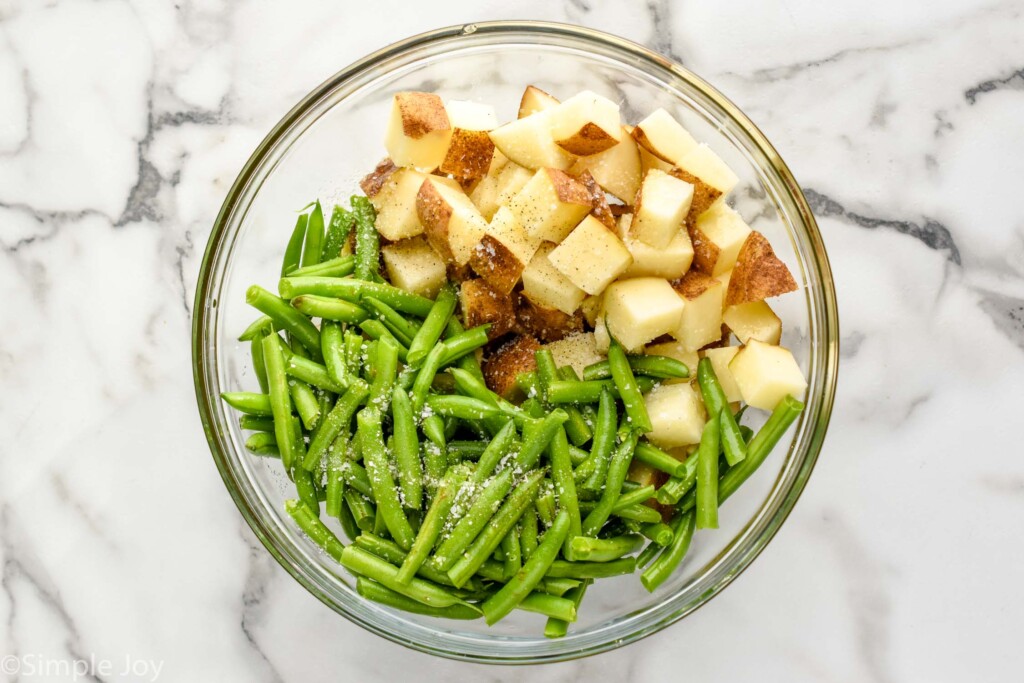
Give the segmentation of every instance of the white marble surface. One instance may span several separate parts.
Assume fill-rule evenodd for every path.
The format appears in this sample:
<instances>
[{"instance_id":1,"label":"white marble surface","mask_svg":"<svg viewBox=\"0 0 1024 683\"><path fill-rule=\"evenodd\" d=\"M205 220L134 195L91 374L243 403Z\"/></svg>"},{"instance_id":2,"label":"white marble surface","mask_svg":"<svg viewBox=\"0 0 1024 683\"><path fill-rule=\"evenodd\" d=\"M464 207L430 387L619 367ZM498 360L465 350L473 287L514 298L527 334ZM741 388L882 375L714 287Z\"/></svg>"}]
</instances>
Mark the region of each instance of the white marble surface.
<instances>
[{"instance_id":1,"label":"white marble surface","mask_svg":"<svg viewBox=\"0 0 1024 683\"><path fill-rule=\"evenodd\" d=\"M973 0L757 3L585 0L509 2L367 3L0 0L0 397L0 649L2 674L20 680L71 680L55 663L93 658L93 680L152 680L175 681L604 680L798 681L1020 681L1024 668L1024 593L1020 580L1024 554L1024 463L1016 410L1024 405L1024 5ZM575 22L619 33L679 59L722 89L764 129L793 169L817 211L837 278L843 335L843 366L832 428L810 486L779 535L745 575L698 614L642 643L585 661L522 670L465 665L426 657L371 636L331 612L294 583L255 540L230 501L212 463L193 402L188 329L199 259L223 194L255 144L301 95L356 57L406 35L437 26L494 18L537 18ZM126 659L136 666L136 675L122 675Z\"/></svg>"}]
</instances>

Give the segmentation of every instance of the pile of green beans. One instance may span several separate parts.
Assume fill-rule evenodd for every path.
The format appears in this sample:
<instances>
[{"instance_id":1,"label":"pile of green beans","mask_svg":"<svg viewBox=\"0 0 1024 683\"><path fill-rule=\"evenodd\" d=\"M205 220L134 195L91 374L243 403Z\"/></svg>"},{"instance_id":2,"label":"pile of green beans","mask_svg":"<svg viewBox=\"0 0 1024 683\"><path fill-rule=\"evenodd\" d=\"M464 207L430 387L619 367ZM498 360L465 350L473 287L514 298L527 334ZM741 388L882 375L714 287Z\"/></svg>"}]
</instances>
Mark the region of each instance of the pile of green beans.
<instances>
[{"instance_id":1,"label":"pile of green beans","mask_svg":"<svg viewBox=\"0 0 1024 683\"><path fill-rule=\"evenodd\" d=\"M318 201L300 215L286 247L277 294L254 284L246 300L262 314L239 338L249 343L259 392L224 393L222 399L241 413L240 427L249 432L245 445L256 456L277 458L296 488L296 497L284 509L311 541L357 577L356 590L366 598L396 609L449 619L484 619L490 626L517 609L546 615L545 636L564 637L595 579L642 571L641 583L652 592L674 573L688 551L695 529L717 527L719 506L754 472L804 407L787 396L757 434L738 424L709 361L702 359L695 374L709 415L697 452L682 461L646 440L652 426L643 395L660 381L690 377L690 368L669 357L628 355L613 339L606 360L585 368L582 378L570 367L558 367L549 349L536 352L536 370L518 378L532 397L518 406L495 394L484 382L478 351L488 344L487 325L465 330L457 314L457 286L449 282L433 300L395 288L382 277L374 209L365 197L352 197L350 209L335 207L327 223ZM634 461L664 473L668 480L659 487L628 480Z\"/></svg>"}]
</instances>

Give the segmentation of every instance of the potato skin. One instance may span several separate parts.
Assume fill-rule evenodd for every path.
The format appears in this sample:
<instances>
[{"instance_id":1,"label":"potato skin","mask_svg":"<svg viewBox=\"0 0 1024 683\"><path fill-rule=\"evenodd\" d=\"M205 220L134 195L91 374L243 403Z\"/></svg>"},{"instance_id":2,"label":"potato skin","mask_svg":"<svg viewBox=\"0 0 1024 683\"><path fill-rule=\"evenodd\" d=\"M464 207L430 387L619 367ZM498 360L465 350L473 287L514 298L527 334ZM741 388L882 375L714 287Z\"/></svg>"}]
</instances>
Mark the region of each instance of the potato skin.
<instances>
[{"instance_id":1,"label":"potato skin","mask_svg":"<svg viewBox=\"0 0 1024 683\"><path fill-rule=\"evenodd\" d=\"M451 206L445 201L429 178L421 185L416 198L416 205L418 216L424 227L424 231L427 239L430 244L446 263L454 263L454 257L448 240L448 227L453 211Z\"/></svg>"},{"instance_id":2,"label":"potato skin","mask_svg":"<svg viewBox=\"0 0 1024 683\"><path fill-rule=\"evenodd\" d=\"M557 341L583 330L583 319L582 312L578 310L571 316L559 310L545 307L535 303L525 294L519 293L516 299L516 314L519 331L536 337L545 342Z\"/></svg>"},{"instance_id":3,"label":"potato skin","mask_svg":"<svg viewBox=\"0 0 1024 683\"><path fill-rule=\"evenodd\" d=\"M516 321L515 309L511 296L494 291L483 279L469 279L461 284L460 295L465 328L470 328L489 323L488 338L492 340L503 336L514 329Z\"/></svg>"},{"instance_id":4,"label":"potato skin","mask_svg":"<svg viewBox=\"0 0 1024 683\"><path fill-rule=\"evenodd\" d=\"M714 188L696 176L678 167L674 167L668 171L669 174L694 186L694 192L690 209L686 217L686 226L695 225L697 217L705 211L722 195L721 191Z\"/></svg>"},{"instance_id":5,"label":"potato skin","mask_svg":"<svg viewBox=\"0 0 1024 683\"><path fill-rule=\"evenodd\" d=\"M486 175L494 155L494 145L486 131L473 131L456 128L453 132L449 147L444 160L439 167L439 171L450 174L463 185L470 184Z\"/></svg>"},{"instance_id":6,"label":"potato skin","mask_svg":"<svg viewBox=\"0 0 1024 683\"><path fill-rule=\"evenodd\" d=\"M592 207L591 214L612 231L615 232L616 228L616 219L608 202L604 191L598 184L588 170L584 170L578 177L586 188L590 196Z\"/></svg>"},{"instance_id":7,"label":"potato skin","mask_svg":"<svg viewBox=\"0 0 1024 683\"><path fill-rule=\"evenodd\" d=\"M797 285L787 266L776 256L768 240L759 232L752 230L742 245L730 279L725 301L726 306L755 302L797 290Z\"/></svg>"},{"instance_id":8,"label":"potato skin","mask_svg":"<svg viewBox=\"0 0 1024 683\"><path fill-rule=\"evenodd\" d=\"M483 366L483 372L487 386L504 398L512 400L520 397L521 393L516 383L516 377L521 373L536 370L535 352L541 348L539 341L530 335L519 335L502 344L497 350L488 357Z\"/></svg>"},{"instance_id":9,"label":"potato skin","mask_svg":"<svg viewBox=\"0 0 1024 683\"><path fill-rule=\"evenodd\" d=\"M386 157L379 162L373 170L362 179L359 184L365 195L371 198L377 195L389 178L398 168L391 159Z\"/></svg>"},{"instance_id":10,"label":"potato skin","mask_svg":"<svg viewBox=\"0 0 1024 683\"><path fill-rule=\"evenodd\" d=\"M450 123L442 99L434 93L418 92L398 92L394 97L400 113L405 136L414 139L418 139L434 131L450 130Z\"/></svg>"},{"instance_id":11,"label":"potato skin","mask_svg":"<svg viewBox=\"0 0 1024 683\"><path fill-rule=\"evenodd\" d=\"M478 276L487 282L490 287L501 294L510 294L520 278L525 265L503 244L491 235L485 235L474 249L469 261L469 265Z\"/></svg>"}]
</instances>

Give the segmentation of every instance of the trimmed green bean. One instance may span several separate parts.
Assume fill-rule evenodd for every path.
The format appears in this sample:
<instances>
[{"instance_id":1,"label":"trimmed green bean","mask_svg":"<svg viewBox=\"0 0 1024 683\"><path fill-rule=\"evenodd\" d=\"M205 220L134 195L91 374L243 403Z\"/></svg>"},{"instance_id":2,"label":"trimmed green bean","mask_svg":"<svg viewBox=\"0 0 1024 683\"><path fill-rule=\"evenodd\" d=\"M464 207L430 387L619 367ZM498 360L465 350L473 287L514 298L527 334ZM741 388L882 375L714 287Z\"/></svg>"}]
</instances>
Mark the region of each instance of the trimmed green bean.
<instances>
[{"instance_id":1,"label":"trimmed green bean","mask_svg":"<svg viewBox=\"0 0 1024 683\"><path fill-rule=\"evenodd\" d=\"M363 296L362 302L372 316L382 322L401 344L407 348L418 331L419 325L408 320L400 313L383 302L373 297Z\"/></svg>"},{"instance_id":2,"label":"trimmed green bean","mask_svg":"<svg viewBox=\"0 0 1024 683\"><path fill-rule=\"evenodd\" d=\"M321 349L327 374L332 381L339 386L348 386L348 366L345 354L344 335L342 328L337 322L326 320L321 324Z\"/></svg>"},{"instance_id":3,"label":"trimmed green bean","mask_svg":"<svg viewBox=\"0 0 1024 683\"><path fill-rule=\"evenodd\" d=\"M481 492L461 515L451 532L437 547L432 561L432 565L443 571L447 571L453 567L463 554L473 543L495 515L501 502L512 488L513 474L509 468L491 478L488 483L472 481L473 485L483 487Z\"/></svg>"},{"instance_id":4,"label":"trimmed green bean","mask_svg":"<svg viewBox=\"0 0 1024 683\"><path fill-rule=\"evenodd\" d=\"M574 561L588 561L605 562L617 559L634 553L640 549L644 542L643 536L631 534L605 539L581 536L570 539L570 552L566 555Z\"/></svg>"},{"instance_id":5,"label":"trimmed green bean","mask_svg":"<svg viewBox=\"0 0 1024 683\"><path fill-rule=\"evenodd\" d=\"M544 479L539 489L537 498L534 504L537 511L538 517L546 526L550 526L553 522L557 511L556 509L554 487L549 479Z\"/></svg>"},{"instance_id":6,"label":"trimmed green bean","mask_svg":"<svg viewBox=\"0 0 1024 683\"><path fill-rule=\"evenodd\" d=\"M528 438L524 432L523 443L519 453L516 457L516 466L523 471L529 470L535 467L540 458L541 453L546 449L551 441L567 419L566 412L556 408L538 423L527 423L533 425Z\"/></svg>"},{"instance_id":7,"label":"trimmed green bean","mask_svg":"<svg viewBox=\"0 0 1024 683\"><path fill-rule=\"evenodd\" d=\"M696 522L697 528L718 528L718 499L719 479L718 475L719 447L719 421L716 414L707 421L703 430L700 445L696 454L698 462L697 467L696 498Z\"/></svg>"},{"instance_id":8,"label":"trimmed green bean","mask_svg":"<svg viewBox=\"0 0 1024 683\"><path fill-rule=\"evenodd\" d=\"M384 283L371 282L352 278L342 278L318 276L284 277L278 285L282 296L289 299L306 294L343 299L357 304L363 296L370 296L386 303L396 310L419 317L427 316L433 304L431 300Z\"/></svg>"},{"instance_id":9,"label":"trimmed green bean","mask_svg":"<svg viewBox=\"0 0 1024 683\"><path fill-rule=\"evenodd\" d=\"M538 517L535 504L531 504L528 508L519 522L519 533L521 554L524 559L528 560L536 549L539 542Z\"/></svg>"},{"instance_id":10,"label":"trimmed green bean","mask_svg":"<svg viewBox=\"0 0 1024 683\"><path fill-rule=\"evenodd\" d=\"M518 531L518 524L511 529L501 541L500 548L504 557L503 576L507 578L513 577L522 567L522 559Z\"/></svg>"},{"instance_id":11,"label":"trimmed green bean","mask_svg":"<svg viewBox=\"0 0 1024 683\"><path fill-rule=\"evenodd\" d=\"M398 568L385 560L355 545L348 545L342 552L339 561L351 572L377 581L386 587L421 603L437 607L445 607L455 605L469 605L440 586L415 576L407 585L397 581Z\"/></svg>"},{"instance_id":12,"label":"trimmed green bean","mask_svg":"<svg viewBox=\"0 0 1024 683\"><path fill-rule=\"evenodd\" d=\"M220 397L230 406L247 415L262 417L273 416L273 411L272 404L270 395L251 392L223 392Z\"/></svg>"},{"instance_id":13,"label":"trimmed green bean","mask_svg":"<svg viewBox=\"0 0 1024 683\"><path fill-rule=\"evenodd\" d=\"M306 267L298 268L290 273L291 277L311 276L334 277L344 277L352 274L354 267L354 256L340 256Z\"/></svg>"},{"instance_id":14,"label":"trimmed green bean","mask_svg":"<svg viewBox=\"0 0 1024 683\"><path fill-rule=\"evenodd\" d=\"M300 266L301 257L308 219L308 215L304 213L298 216L295 226L286 247L283 258L281 272L282 278Z\"/></svg>"},{"instance_id":15,"label":"trimmed green bean","mask_svg":"<svg viewBox=\"0 0 1024 683\"><path fill-rule=\"evenodd\" d=\"M551 578L595 579L633 573L636 566L636 557L626 557L608 562L572 562L561 560L555 560L549 568L545 576Z\"/></svg>"},{"instance_id":16,"label":"trimmed green bean","mask_svg":"<svg viewBox=\"0 0 1024 683\"><path fill-rule=\"evenodd\" d=\"M357 592L363 597L383 605L411 613L448 619L465 620L471 620L480 618L480 612L474 607L458 604L445 607L436 607L424 604L403 595L388 588L374 580L359 575L356 584Z\"/></svg>"},{"instance_id":17,"label":"trimmed green bean","mask_svg":"<svg viewBox=\"0 0 1024 683\"><path fill-rule=\"evenodd\" d=\"M542 614L542 615L571 622L576 621L576 605L572 600L537 591L528 594L516 607L516 609Z\"/></svg>"},{"instance_id":18,"label":"trimmed green bean","mask_svg":"<svg viewBox=\"0 0 1024 683\"><path fill-rule=\"evenodd\" d=\"M560 511L567 514L569 518L569 529L565 539L565 547L564 551L567 555L570 549L569 540L581 534L582 523L573 472L569 454L567 437L564 428L558 428L548 447L548 454L551 470L551 478L554 484L557 503Z\"/></svg>"},{"instance_id":19,"label":"trimmed green bean","mask_svg":"<svg viewBox=\"0 0 1024 683\"><path fill-rule=\"evenodd\" d=\"M559 380L551 383L548 392L548 402L554 404L592 404L598 402L602 391L606 388L611 389L613 397L620 398L620 393L612 381L608 380L578 381L564 380ZM635 379L641 393L645 393L649 391L656 385L656 381L647 377L640 377Z\"/></svg>"},{"instance_id":20,"label":"trimmed green bean","mask_svg":"<svg viewBox=\"0 0 1024 683\"><path fill-rule=\"evenodd\" d=\"M300 499L304 505L308 507L311 513L318 518L320 513L320 508L318 496L312 474L300 468L296 467L293 471L294 482Z\"/></svg>"},{"instance_id":21,"label":"trimmed green bean","mask_svg":"<svg viewBox=\"0 0 1024 683\"><path fill-rule=\"evenodd\" d=\"M344 453L347 447L348 435L342 432L329 448L326 463L326 489L325 512L328 516L333 517L342 521L342 511L345 509L343 495L345 488L345 481L342 471L342 467L344 460Z\"/></svg>"},{"instance_id":22,"label":"trimmed green bean","mask_svg":"<svg viewBox=\"0 0 1024 683\"><path fill-rule=\"evenodd\" d=\"M355 219L352 213L337 204L333 209L323 244L321 260L326 261L341 257L343 249L347 243L349 235L354 225ZM346 256L351 259L354 267L354 257Z\"/></svg>"},{"instance_id":23,"label":"trimmed green bean","mask_svg":"<svg viewBox=\"0 0 1024 683\"><path fill-rule=\"evenodd\" d=\"M346 488L343 493L343 497L359 529L365 532L371 532L375 525L376 512L373 506L367 498L353 488Z\"/></svg>"},{"instance_id":24,"label":"trimmed green bean","mask_svg":"<svg viewBox=\"0 0 1024 683\"><path fill-rule=\"evenodd\" d=\"M560 379L555 361L552 352L546 348L541 348L535 352L536 374L540 391L540 396L543 401L547 402L547 392L552 382Z\"/></svg>"},{"instance_id":25,"label":"trimmed green bean","mask_svg":"<svg viewBox=\"0 0 1024 683\"><path fill-rule=\"evenodd\" d=\"M257 285L252 285L246 292L246 302L271 318L277 327L285 330L302 344L310 353L314 359L320 360L321 356L320 347L320 332L307 317L291 306L288 302Z\"/></svg>"},{"instance_id":26,"label":"trimmed green bean","mask_svg":"<svg viewBox=\"0 0 1024 683\"><path fill-rule=\"evenodd\" d=\"M674 537L674 533L672 527L662 522L644 524L641 527L641 533L655 544L659 546L665 546L669 545Z\"/></svg>"},{"instance_id":27,"label":"trimmed green bean","mask_svg":"<svg viewBox=\"0 0 1024 683\"><path fill-rule=\"evenodd\" d=\"M440 368L442 359L446 351L444 344L438 344L430 350L421 367L415 379L411 393L411 397L414 413L418 415L422 412L429 391L435 376Z\"/></svg>"},{"instance_id":28,"label":"trimmed green bean","mask_svg":"<svg viewBox=\"0 0 1024 683\"><path fill-rule=\"evenodd\" d=\"M256 335L250 342L250 351L253 370L262 393L266 394L269 389L264 360L263 361L262 335Z\"/></svg>"},{"instance_id":29,"label":"trimmed green bean","mask_svg":"<svg viewBox=\"0 0 1024 683\"><path fill-rule=\"evenodd\" d=\"M294 381L289 384L290 392L293 404L301 419L304 427L308 430L313 430L318 424L320 417L320 406L316 395L310 387L303 382Z\"/></svg>"},{"instance_id":30,"label":"trimmed green bean","mask_svg":"<svg viewBox=\"0 0 1024 683\"><path fill-rule=\"evenodd\" d=\"M257 338L261 338L267 334L274 332L273 321L269 316L262 315L251 323L238 337L239 342L251 341Z\"/></svg>"},{"instance_id":31,"label":"trimmed green bean","mask_svg":"<svg viewBox=\"0 0 1024 683\"><path fill-rule=\"evenodd\" d=\"M501 414L499 409L483 401L466 396L433 394L426 397L426 404L429 410L443 417L452 417L464 420L479 420Z\"/></svg>"},{"instance_id":32,"label":"trimmed green bean","mask_svg":"<svg viewBox=\"0 0 1024 683\"><path fill-rule=\"evenodd\" d=\"M304 504L298 500L291 499L285 502L285 509L304 533L319 547L328 555L339 562L345 546L315 514Z\"/></svg>"},{"instance_id":33,"label":"trimmed green bean","mask_svg":"<svg viewBox=\"0 0 1024 683\"><path fill-rule=\"evenodd\" d=\"M280 457L280 451L278 447L276 438L272 433L262 432L256 432L249 436L245 443L245 448L256 455L273 457L275 456Z\"/></svg>"},{"instance_id":34,"label":"trimmed green bean","mask_svg":"<svg viewBox=\"0 0 1024 683\"><path fill-rule=\"evenodd\" d=\"M290 354L286 351L285 371L290 377L315 387L337 394L344 393L346 385L335 382L325 365L303 357L297 354Z\"/></svg>"},{"instance_id":35,"label":"trimmed green bean","mask_svg":"<svg viewBox=\"0 0 1024 683\"><path fill-rule=\"evenodd\" d=\"M664 505L674 505L679 502L682 497L692 490L696 483L698 460L695 452L683 461L684 471L680 476L675 476L666 481L657 491L656 496L658 502Z\"/></svg>"},{"instance_id":36,"label":"trimmed green bean","mask_svg":"<svg viewBox=\"0 0 1024 683\"><path fill-rule=\"evenodd\" d=\"M381 413L378 408L371 407L361 410L356 417L358 428L358 435L366 468L377 504L377 513L382 516L388 530L398 545L407 551L412 546L415 536L402 508L397 489L391 473L385 448L381 422Z\"/></svg>"},{"instance_id":37,"label":"trimmed green bean","mask_svg":"<svg viewBox=\"0 0 1024 683\"><path fill-rule=\"evenodd\" d=\"M632 428L642 433L650 432L653 428L646 407L645 401L632 370L630 367L624 351L617 341L612 340L608 352L608 360L613 380L623 403L627 419L631 424Z\"/></svg>"},{"instance_id":38,"label":"trimmed green bean","mask_svg":"<svg viewBox=\"0 0 1024 683\"><path fill-rule=\"evenodd\" d=\"M408 553L397 545L394 541L382 538L372 533L363 533L355 540L355 544L361 548L375 555L400 568L408 557ZM423 563L415 574L422 578L440 585L454 587L446 573L437 570L428 563ZM475 590L481 587L479 581L474 578L463 587L469 590Z\"/></svg>"},{"instance_id":39,"label":"trimmed green bean","mask_svg":"<svg viewBox=\"0 0 1024 683\"><path fill-rule=\"evenodd\" d=\"M355 219L356 243L356 258L355 277L361 280L367 280L379 273L379 234L375 227L376 212L369 199L363 196L353 196L350 201Z\"/></svg>"},{"instance_id":40,"label":"trimmed green bean","mask_svg":"<svg viewBox=\"0 0 1024 683\"><path fill-rule=\"evenodd\" d=\"M720 438L727 463L731 466L735 466L745 459L747 454L747 445L740 428L733 417L730 408L726 407L719 412L720 430Z\"/></svg>"},{"instance_id":41,"label":"trimmed green bean","mask_svg":"<svg viewBox=\"0 0 1024 683\"><path fill-rule=\"evenodd\" d=\"M310 471L319 466L329 448L336 440L343 430L349 427L353 416L369 395L369 387L361 380L356 378L351 381L350 386L339 398L330 412L324 417L323 422L311 442L302 465L304 469Z\"/></svg>"},{"instance_id":42,"label":"trimmed green bean","mask_svg":"<svg viewBox=\"0 0 1024 683\"><path fill-rule=\"evenodd\" d=\"M572 405L567 405L562 408L567 412L568 418L564 426L569 440L572 445L578 447L584 445L592 439L593 433L590 425L580 409ZM558 378L565 380L575 380L579 379L572 367L566 366L558 370Z\"/></svg>"},{"instance_id":43,"label":"trimmed green bean","mask_svg":"<svg viewBox=\"0 0 1024 683\"><path fill-rule=\"evenodd\" d=\"M318 264L321 260L323 239L324 239L324 216L320 202L317 200L308 218L303 250L301 260L301 267L306 267Z\"/></svg>"},{"instance_id":44,"label":"trimmed green bean","mask_svg":"<svg viewBox=\"0 0 1024 683\"><path fill-rule=\"evenodd\" d=\"M239 417L239 425L241 429L262 432L268 432L272 433L274 429L273 418L244 414Z\"/></svg>"},{"instance_id":45,"label":"trimmed green bean","mask_svg":"<svg viewBox=\"0 0 1024 683\"><path fill-rule=\"evenodd\" d=\"M632 355L627 355L627 362L635 374L661 379L686 378L690 376L690 369L684 363L671 357L655 355ZM612 378L610 362L606 360L590 365L583 369L583 380L593 380Z\"/></svg>"},{"instance_id":46,"label":"trimmed green bean","mask_svg":"<svg viewBox=\"0 0 1024 683\"><path fill-rule=\"evenodd\" d=\"M556 638L563 637L567 634L569 622L571 621L550 617L546 623L544 634L548 638ZM584 597L587 589L591 583L591 580L583 580L580 585L568 591L563 597L572 601L575 607L577 612Z\"/></svg>"},{"instance_id":47,"label":"trimmed green bean","mask_svg":"<svg viewBox=\"0 0 1024 683\"><path fill-rule=\"evenodd\" d=\"M656 488L652 485L645 485L627 492L621 493L618 500L613 508L613 512L630 507L635 504L641 504L654 497Z\"/></svg>"},{"instance_id":48,"label":"trimmed green bean","mask_svg":"<svg viewBox=\"0 0 1024 683\"><path fill-rule=\"evenodd\" d=\"M420 458L420 445L417 434L415 420L410 399L407 393L397 386L393 391L391 404L394 441L393 450L396 462L403 503L405 507L417 510L421 508L423 503L423 470Z\"/></svg>"},{"instance_id":49,"label":"trimmed green bean","mask_svg":"<svg viewBox=\"0 0 1024 683\"><path fill-rule=\"evenodd\" d=\"M285 470L289 472L298 455L295 448L295 438L291 416L291 400L287 377L284 368L284 357L280 337L276 334L270 334L263 338L263 350L270 391L269 400L275 425L275 434Z\"/></svg>"},{"instance_id":50,"label":"trimmed green bean","mask_svg":"<svg viewBox=\"0 0 1024 683\"><path fill-rule=\"evenodd\" d=\"M470 480L478 484L486 480L495 470L500 461L508 455L516 444L516 433L514 424L510 421L493 437L483 450L479 457L476 469Z\"/></svg>"},{"instance_id":51,"label":"trimmed green bean","mask_svg":"<svg viewBox=\"0 0 1024 683\"><path fill-rule=\"evenodd\" d=\"M728 433L729 439L726 450L726 460L731 465L735 465L746 457L746 448L740 436L739 427L729 405L726 395L718 379L710 359L705 357L699 362L697 376L701 393L709 415L719 417L720 430L722 434ZM700 517L698 513L698 528L700 528Z\"/></svg>"},{"instance_id":52,"label":"trimmed green bean","mask_svg":"<svg viewBox=\"0 0 1024 683\"><path fill-rule=\"evenodd\" d=\"M610 390L602 390L600 397L590 456L593 461L593 468L583 484L583 488L593 492L600 492L604 486L611 454L615 447L616 429L618 418L616 404Z\"/></svg>"},{"instance_id":53,"label":"trimmed green bean","mask_svg":"<svg viewBox=\"0 0 1024 683\"><path fill-rule=\"evenodd\" d=\"M637 461L641 462L655 469L670 475L678 477L685 474L686 467L683 460L681 461L667 453L647 442L639 442L635 451L634 457Z\"/></svg>"},{"instance_id":54,"label":"trimmed green bean","mask_svg":"<svg viewBox=\"0 0 1024 683\"><path fill-rule=\"evenodd\" d=\"M378 341L386 340L394 345L397 349L398 357L402 362L406 362L407 358L407 350L385 325L378 320L370 319L360 323L359 327L365 334L373 340Z\"/></svg>"},{"instance_id":55,"label":"trimmed green bean","mask_svg":"<svg viewBox=\"0 0 1024 683\"><path fill-rule=\"evenodd\" d=\"M409 364L416 366L425 359L430 350L438 343L450 318L454 312L458 300L453 287L449 284L442 288L423 324L417 332L409 347Z\"/></svg>"},{"instance_id":56,"label":"trimmed green bean","mask_svg":"<svg viewBox=\"0 0 1024 683\"><path fill-rule=\"evenodd\" d=\"M378 344L375 365L376 374L370 387L368 403L384 413L388 410L397 375L399 356L399 346L387 339L381 339Z\"/></svg>"},{"instance_id":57,"label":"trimmed green bean","mask_svg":"<svg viewBox=\"0 0 1024 683\"><path fill-rule=\"evenodd\" d=\"M342 465L342 473L345 479L347 485L372 501L373 499L373 491L369 476L364 467L354 460L350 459L345 459ZM353 439L352 446L358 446L358 439Z\"/></svg>"},{"instance_id":58,"label":"trimmed green bean","mask_svg":"<svg viewBox=\"0 0 1024 683\"><path fill-rule=\"evenodd\" d=\"M291 298L291 305L306 316L353 324L357 324L366 320L371 316L364 308L343 299L326 297L308 294L304 294Z\"/></svg>"},{"instance_id":59,"label":"trimmed green bean","mask_svg":"<svg viewBox=\"0 0 1024 683\"><path fill-rule=\"evenodd\" d=\"M673 524L674 537L670 545L666 546L656 560L641 575L641 582L648 591L652 592L666 580L677 568L688 550L694 533L696 519L694 511L679 515Z\"/></svg>"},{"instance_id":60,"label":"trimmed green bean","mask_svg":"<svg viewBox=\"0 0 1024 683\"><path fill-rule=\"evenodd\" d=\"M489 341L487 333L490 328L490 324L485 324L470 329L446 339L443 346L444 354L441 359L440 366L441 368L484 346Z\"/></svg>"},{"instance_id":61,"label":"trimmed green bean","mask_svg":"<svg viewBox=\"0 0 1024 683\"><path fill-rule=\"evenodd\" d=\"M583 521L581 535L588 536L596 536L613 511L620 495L638 439L637 433L630 430L615 450L610 459L605 485L599 502Z\"/></svg>"},{"instance_id":62,"label":"trimmed green bean","mask_svg":"<svg viewBox=\"0 0 1024 683\"><path fill-rule=\"evenodd\" d=\"M468 473L463 467L453 467L448 470L431 503L430 507L418 532L412 547L402 563L397 578L401 583L408 583L424 563L441 534L443 527L448 521L448 517L457 494Z\"/></svg>"}]
</instances>

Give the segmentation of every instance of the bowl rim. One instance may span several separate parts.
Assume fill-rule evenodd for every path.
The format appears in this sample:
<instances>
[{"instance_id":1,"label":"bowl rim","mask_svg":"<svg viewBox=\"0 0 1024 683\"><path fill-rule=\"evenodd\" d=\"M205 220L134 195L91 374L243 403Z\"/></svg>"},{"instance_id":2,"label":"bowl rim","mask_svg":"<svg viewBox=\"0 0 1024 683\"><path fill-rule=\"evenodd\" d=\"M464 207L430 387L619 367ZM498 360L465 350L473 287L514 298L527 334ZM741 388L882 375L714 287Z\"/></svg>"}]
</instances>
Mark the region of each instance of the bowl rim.
<instances>
[{"instance_id":1,"label":"bowl rim","mask_svg":"<svg viewBox=\"0 0 1024 683\"><path fill-rule=\"evenodd\" d=\"M362 628L411 649L456 660L496 664L551 663L598 654L637 641L662 630L708 603L751 565L777 533L803 493L820 453L832 413L838 377L839 351L839 325L834 280L823 240L808 202L785 162L758 127L733 103L709 83L681 65L637 43L605 32L559 22L504 20L454 25L419 33L376 50L346 66L312 89L276 123L248 158L228 192L214 222L199 269L192 314L192 363L197 405L211 453L224 484L249 527L274 558L295 580L323 603ZM764 155L796 210L796 218L804 225L813 260L820 279L823 383L815 421L811 431L803 464L767 526L746 553L738 556L737 563L692 605L622 637L608 639L588 648L536 656L476 655L458 652L409 639L353 614L324 594L312 579L286 558L271 538L270 530L249 506L223 451L216 431L208 379L208 365L204 355L209 330L205 304L215 283L210 279L214 262L239 199L267 155L308 109L335 88L389 58L401 55L428 44L475 33L486 34L509 34L538 33L600 43L651 64L688 83L722 110ZM761 516L771 498L771 494L751 520Z\"/></svg>"}]
</instances>

